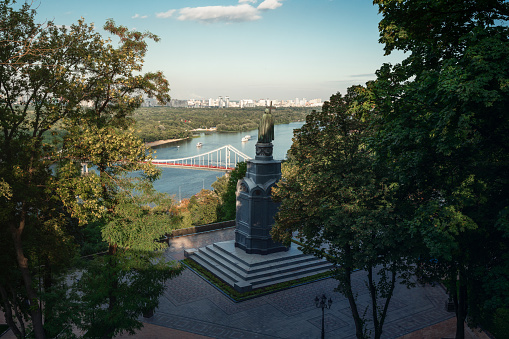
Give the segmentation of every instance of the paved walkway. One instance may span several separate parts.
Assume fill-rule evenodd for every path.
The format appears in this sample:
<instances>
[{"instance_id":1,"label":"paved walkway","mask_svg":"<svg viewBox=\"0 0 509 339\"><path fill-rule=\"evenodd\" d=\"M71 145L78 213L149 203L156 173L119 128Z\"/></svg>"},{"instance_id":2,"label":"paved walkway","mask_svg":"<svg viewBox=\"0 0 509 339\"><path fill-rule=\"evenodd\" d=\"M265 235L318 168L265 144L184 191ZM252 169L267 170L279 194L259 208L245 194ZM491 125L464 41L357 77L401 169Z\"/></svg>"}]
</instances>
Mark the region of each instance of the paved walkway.
<instances>
[{"instance_id":1,"label":"paved walkway","mask_svg":"<svg viewBox=\"0 0 509 339\"><path fill-rule=\"evenodd\" d=\"M153 317L142 321L147 325L134 338L263 338L319 338L321 333L321 310L315 307L314 298L323 294L332 297L333 303L331 309L325 311L325 337L330 338L355 338L355 330L347 299L333 289L338 285L334 279L328 279L282 291L236 304L190 270L185 270L183 274L167 282L167 288ZM382 338L396 338L452 318L454 314L446 312L444 305L447 297L443 288L427 286L410 289L398 285L391 301ZM184 249L201 247L216 242L234 239L234 228L172 239L166 254L168 259L180 260L184 258ZM361 271L354 274L355 293L358 293L359 304L365 307L369 304L369 296L363 281L365 273Z\"/></svg>"},{"instance_id":2,"label":"paved walkway","mask_svg":"<svg viewBox=\"0 0 509 339\"><path fill-rule=\"evenodd\" d=\"M332 308L325 311L325 329L327 337L342 338L355 338L355 330L347 299L333 290L338 285L334 279L328 279L238 303L233 302L190 270L185 270L182 275L168 282L166 291L154 316L143 321L149 324L215 338L319 338L321 331L321 310L314 306L314 296L325 294L333 300ZM395 338L453 317L453 313L446 312L444 306L447 296L441 287L421 287L410 289L398 285L391 301L383 333L383 338ZM196 248L220 241L232 240L234 236L234 228L172 239L166 255L169 259L179 260L184 258L183 251L187 248ZM360 305L366 307L369 303L369 296L363 281L365 272L355 272L354 277L355 291L358 295Z\"/></svg>"}]
</instances>

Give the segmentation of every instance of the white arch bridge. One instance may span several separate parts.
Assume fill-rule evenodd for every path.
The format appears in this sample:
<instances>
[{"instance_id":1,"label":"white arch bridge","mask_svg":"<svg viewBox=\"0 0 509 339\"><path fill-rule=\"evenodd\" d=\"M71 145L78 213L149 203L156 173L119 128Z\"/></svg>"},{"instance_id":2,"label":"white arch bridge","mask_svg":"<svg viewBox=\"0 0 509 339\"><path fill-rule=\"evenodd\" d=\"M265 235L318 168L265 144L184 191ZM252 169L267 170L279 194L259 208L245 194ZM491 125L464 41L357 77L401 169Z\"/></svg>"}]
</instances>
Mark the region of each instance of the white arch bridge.
<instances>
[{"instance_id":1,"label":"white arch bridge","mask_svg":"<svg viewBox=\"0 0 509 339\"><path fill-rule=\"evenodd\" d=\"M224 171L228 171L234 169L237 163L251 159L251 158L230 145L227 145L220 148L198 155L177 159L156 159L152 161L153 164L159 166L165 166L177 168L198 169L203 170Z\"/></svg>"}]
</instances>

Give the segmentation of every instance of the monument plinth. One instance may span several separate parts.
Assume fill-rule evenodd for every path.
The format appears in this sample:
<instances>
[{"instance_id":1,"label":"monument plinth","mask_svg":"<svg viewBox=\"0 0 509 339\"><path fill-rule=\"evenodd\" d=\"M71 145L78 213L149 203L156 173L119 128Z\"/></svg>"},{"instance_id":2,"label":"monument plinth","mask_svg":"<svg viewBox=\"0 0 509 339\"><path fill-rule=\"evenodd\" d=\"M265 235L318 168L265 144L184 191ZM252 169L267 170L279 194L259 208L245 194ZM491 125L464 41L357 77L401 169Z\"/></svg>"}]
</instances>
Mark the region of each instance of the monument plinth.
<instances>
[{"instance_id":1,"label":"monument plinth","mask_svg":"<svg viewBox=\"0 0 509 339\"><path fill-rule=\"evenodd\" d=\"M235 242L236 247L242 249L249 254L269 254L288 250L288 248L280 243L273 241L271 236L270 231L274 222L274 217L280 205L272 201L271 196L272 187L281 179L281 161L273 160L272 153L273 147L272 143L262 143L258 142L256 145L256 156L254 160L247 160L247 171L245 177L237 182L237 198L236 219Z\"/></svg>"},{"instance_id":2,"label":"monument plinth","mask_svg":"<svg viewBox=\"0 0 509 339\"><path fill-rule=\"evenodd\" d=\"M271 199L272 188L281 179L281 162L273 159L274 122L269 108L261 118L255 159L247 160L247 171L245 177L238 181L236 195L236 219L235 240L219 242L197 249L190 249L185 251L185 256L191 259L211 272L239 292L244 292L328 271L333 266L323 259L305 254L297 248L284 246L272 240L270 233L279 205Z\"/></svg>"}]
</instances>

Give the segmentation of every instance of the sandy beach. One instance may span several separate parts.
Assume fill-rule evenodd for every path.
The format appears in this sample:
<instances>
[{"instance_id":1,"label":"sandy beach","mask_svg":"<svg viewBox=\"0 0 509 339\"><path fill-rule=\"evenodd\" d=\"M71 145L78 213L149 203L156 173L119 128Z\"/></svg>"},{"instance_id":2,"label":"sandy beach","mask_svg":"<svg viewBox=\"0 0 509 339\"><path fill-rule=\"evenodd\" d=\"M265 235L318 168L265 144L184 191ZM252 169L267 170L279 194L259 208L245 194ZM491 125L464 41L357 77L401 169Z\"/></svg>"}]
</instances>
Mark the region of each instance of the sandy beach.
<instances>
[{"instance_id":1,"label":"sandy beach","mask_svg":"<svg viewBox=\"0 0 509 339\"><path fill-rule=\"evenodd\" d=\"M182 138L178 139L174 139L160 140L152 142L150 142L146 143L146 146L151 147L158 146L164 144L175 142L183 140L185 140L188 138Z\"/></svg>"}]
</instances>

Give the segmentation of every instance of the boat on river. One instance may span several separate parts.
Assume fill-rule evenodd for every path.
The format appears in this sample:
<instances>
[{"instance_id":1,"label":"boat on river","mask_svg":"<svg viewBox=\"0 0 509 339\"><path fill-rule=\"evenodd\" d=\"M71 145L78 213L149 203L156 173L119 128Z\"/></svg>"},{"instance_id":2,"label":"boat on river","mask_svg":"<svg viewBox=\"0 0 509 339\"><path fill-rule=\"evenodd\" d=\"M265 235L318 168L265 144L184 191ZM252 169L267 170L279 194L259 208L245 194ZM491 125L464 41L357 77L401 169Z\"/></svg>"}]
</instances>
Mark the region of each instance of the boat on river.
<instances>
[{"instance_id":1,"label":"boat on river","mask_svg":"<svg viewBox=\"0 0 509 339\"><path fill-rule=\"evenodd\" d=\"M251 139L251 135L245 135L241 140L242 142L246 142L250 140Z\"/></svg>"},{"instance_id":2,"label":"boat on river","mask_svg":"<svg viewBox=\"0 0 509 339\"><path fill-rule=\"evenodd\" d=\"M203 144L200 142L199 141L196 145L196 147L202 147Z\"/></svg>"}]
</instances>

